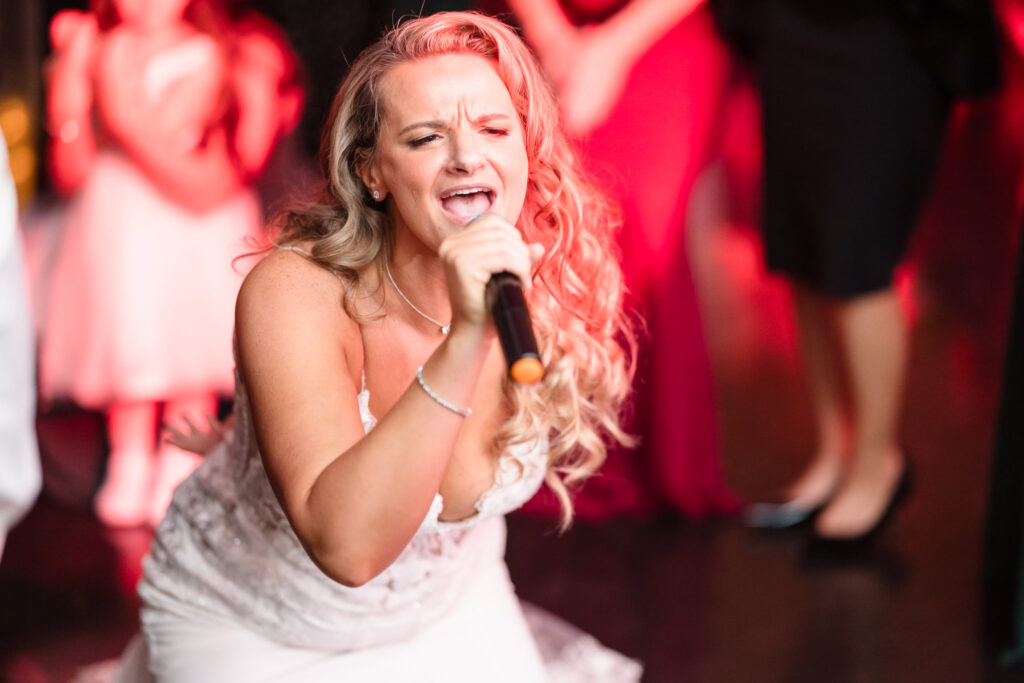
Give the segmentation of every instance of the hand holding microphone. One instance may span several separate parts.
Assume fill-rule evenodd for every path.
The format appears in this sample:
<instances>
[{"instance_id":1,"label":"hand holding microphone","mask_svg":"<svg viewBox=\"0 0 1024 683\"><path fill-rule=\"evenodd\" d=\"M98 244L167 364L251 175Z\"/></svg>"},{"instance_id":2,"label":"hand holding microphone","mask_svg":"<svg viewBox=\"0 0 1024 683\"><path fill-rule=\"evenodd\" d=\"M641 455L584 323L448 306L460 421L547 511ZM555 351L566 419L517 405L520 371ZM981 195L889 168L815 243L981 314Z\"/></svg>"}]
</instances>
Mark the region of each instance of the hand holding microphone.
<instances>
[{"instance_id":1,"label":"hand holding microphone","mask_svg":"<svg viewBox=\"0 0 1024 683\"><path fill-rule=\"evenodd\" d=\"M491 314L508 367L509 378L522 383L533 383L538 381L545 375L519 276L506 271L492 275L485 288L486 305ZM475 216L468 221L467 226L487 213Z\"/></svg>"}]
</instances>

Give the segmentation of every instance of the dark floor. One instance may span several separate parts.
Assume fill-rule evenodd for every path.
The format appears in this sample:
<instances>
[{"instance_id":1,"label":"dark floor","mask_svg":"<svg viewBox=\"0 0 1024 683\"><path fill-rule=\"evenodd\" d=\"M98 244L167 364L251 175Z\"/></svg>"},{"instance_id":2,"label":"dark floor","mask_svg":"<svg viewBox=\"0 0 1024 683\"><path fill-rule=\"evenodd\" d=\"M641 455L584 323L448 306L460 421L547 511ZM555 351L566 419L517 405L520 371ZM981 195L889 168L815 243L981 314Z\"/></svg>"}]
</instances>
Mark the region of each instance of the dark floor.
<instances>
[{"instance_id":1,"label":"dark floor","mask_svg":"<svg viewBox=\"0 0 1024 683\"><path fill-rule=\"evenodd\" d=\"M1024 670L1000 668L995 643L984 628L980 579L981 536L1000 373L1016 218L990 202L982 211L966 202L948 204L934 215L919 248L913 280L905 280L914 322L903 436L916 470L914 494L872 554L858 562L826 565L807 561L799 537L756 537L733 520L697 522L666 518L653 521L620 520L599 526L580 523L560 537L550 521L515 515L510 521L509 564L521 596L562 616L645 664L647 681L807 683L955 683L1024 681ZM46 483L44 497L10 536L0 569L0 680L16 683L67 682L81 665L117 655L138 625L133 587L149 540L147 531L114 532L101 528L87 511L103 463L103 433L97 416L55 406L40 416L39 431ZM786 290L757 270L757 243L745 231L705 223L694 227L691 246L718 383L724 459L730 481L741 496L754 497L781 484L799 468L810 449L810 411L795 356ZM993 175L974 174L969 178L991 189ZM956 176L939 182L973 189Z\"/></svg>"}]
</instances>

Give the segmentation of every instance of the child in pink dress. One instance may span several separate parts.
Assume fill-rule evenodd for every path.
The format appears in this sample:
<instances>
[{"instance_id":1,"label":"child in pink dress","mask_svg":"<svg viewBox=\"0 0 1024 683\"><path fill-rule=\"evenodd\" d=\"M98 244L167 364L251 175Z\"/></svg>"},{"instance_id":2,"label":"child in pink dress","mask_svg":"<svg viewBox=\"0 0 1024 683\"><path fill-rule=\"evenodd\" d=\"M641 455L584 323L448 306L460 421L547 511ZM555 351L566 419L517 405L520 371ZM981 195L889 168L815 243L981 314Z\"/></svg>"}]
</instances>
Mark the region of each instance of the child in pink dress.
<instances>
[{"instance_id":1,"label":"child in pink dress","mask_svg":"<svg viewBox=\"0 0 1024 683\"><path fill-rule=\"evenodd\" d=\"M161 519L174 487L196 464L195 457L170 445L155 445L160 407L167 422L215 412L217 396L230 396L232 385L231 312L243 274L232 261L252 248L248 239L260 235L262 214L252 183L263 168L275 142L297 122L302 96L295 80L295 63L284 42L266 21L248 16L234 22L214 0L116 0L95 2L91 12L64 11L50 25L55 54L48 94L52 176L58 188L71 196L48 286L40 356L40 389L44 398L69 398L82 407L106 410L111 451L105 481L94 501L98 517L111 526L131 526Z\"/></svg>"}]
</instances>

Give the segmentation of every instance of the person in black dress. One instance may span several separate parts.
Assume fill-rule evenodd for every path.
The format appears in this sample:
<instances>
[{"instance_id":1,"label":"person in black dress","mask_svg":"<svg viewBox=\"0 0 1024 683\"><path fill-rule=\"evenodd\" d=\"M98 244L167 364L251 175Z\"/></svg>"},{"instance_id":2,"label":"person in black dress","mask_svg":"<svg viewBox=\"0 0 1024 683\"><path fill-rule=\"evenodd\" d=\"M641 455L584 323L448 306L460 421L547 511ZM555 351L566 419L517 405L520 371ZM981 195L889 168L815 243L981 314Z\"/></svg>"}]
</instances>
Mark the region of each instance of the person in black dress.
<instances>
[{"instance_id":1,"label":"person in black dress","mask_svg":"<svg viewBox=\"0 0 1024 683\"><path fill-rule=\"evenodd\" d=\"M892 281L930 187L954 96L990 90L998 81L998 58L991 7L984 2L948 0L932 3L853 0L825 3L809 0L752 0L714 3L721 28L749 56L761 92L764 145L763 223L768 266L791 279L804 363L815 410L817 449L806 469L776 502L751 505L747 520L754 527L785 527L813 520L815 539L830 544L860 543L873 537L908 487L909 467L897 433L909 333Z\"/></svg>"}]
</instances>

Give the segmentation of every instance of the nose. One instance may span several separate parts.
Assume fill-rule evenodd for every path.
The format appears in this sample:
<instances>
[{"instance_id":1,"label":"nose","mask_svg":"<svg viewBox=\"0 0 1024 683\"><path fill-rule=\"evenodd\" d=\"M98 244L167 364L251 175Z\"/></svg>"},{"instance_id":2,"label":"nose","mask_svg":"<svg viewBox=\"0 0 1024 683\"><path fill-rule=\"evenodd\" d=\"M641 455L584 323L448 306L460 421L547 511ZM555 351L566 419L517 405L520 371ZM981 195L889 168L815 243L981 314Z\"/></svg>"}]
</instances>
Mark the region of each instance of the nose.
<instances>
[{"instance_id":1,"label":"nose","mask_svg":"<svg viewBox=\"0 0 1024 683\"><path fill-rule=\"evenodd\" d=\"M458 129L451 133L449 137L450 153L449 167L454 173L465 174L472 173L480 168L484 163L484 157L478 140L473 131Z\"/></svg>"}]
</instances>

